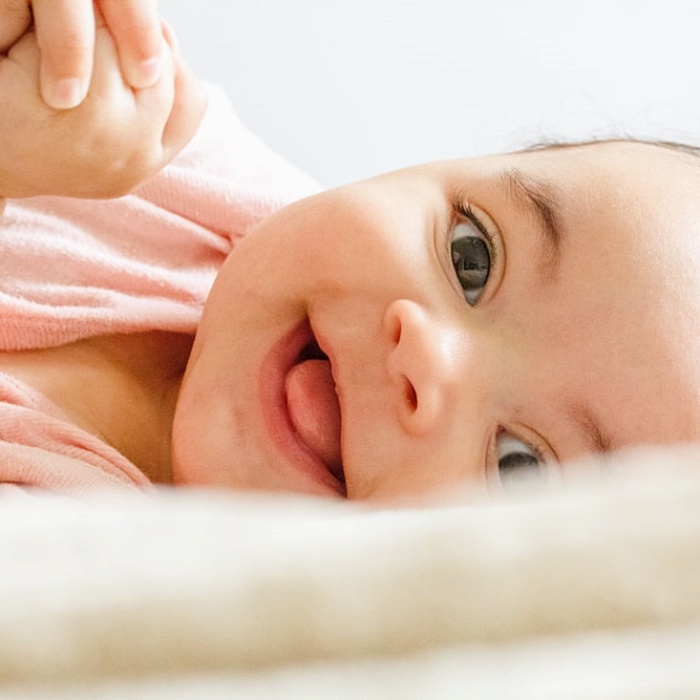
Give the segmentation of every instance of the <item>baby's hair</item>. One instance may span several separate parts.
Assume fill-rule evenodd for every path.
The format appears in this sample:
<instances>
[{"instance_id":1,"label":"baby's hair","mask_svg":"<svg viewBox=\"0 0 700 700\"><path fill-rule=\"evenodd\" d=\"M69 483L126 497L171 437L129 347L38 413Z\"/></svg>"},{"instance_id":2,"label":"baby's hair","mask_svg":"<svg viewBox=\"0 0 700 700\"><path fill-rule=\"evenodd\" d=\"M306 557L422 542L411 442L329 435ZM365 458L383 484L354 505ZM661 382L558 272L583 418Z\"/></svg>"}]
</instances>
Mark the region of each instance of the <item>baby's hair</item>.
<instances>
[{"instance_id":1,"label":"baby's hair","mask_svg":"<svg viewBox=\"0 0 700 700\"><path fill-rule=\"evenodd\" d=\"M596 138L588 140L572 141L545 140L534 143L519 150L518 152L528 152L554 150L590 146L601 144L616 143L635 143L669 149L684 154L692 156L697 159L700 159L700 147L686 143L669 140L661 140L645 139L627 136Z\"/></svg>"}]
</instances>

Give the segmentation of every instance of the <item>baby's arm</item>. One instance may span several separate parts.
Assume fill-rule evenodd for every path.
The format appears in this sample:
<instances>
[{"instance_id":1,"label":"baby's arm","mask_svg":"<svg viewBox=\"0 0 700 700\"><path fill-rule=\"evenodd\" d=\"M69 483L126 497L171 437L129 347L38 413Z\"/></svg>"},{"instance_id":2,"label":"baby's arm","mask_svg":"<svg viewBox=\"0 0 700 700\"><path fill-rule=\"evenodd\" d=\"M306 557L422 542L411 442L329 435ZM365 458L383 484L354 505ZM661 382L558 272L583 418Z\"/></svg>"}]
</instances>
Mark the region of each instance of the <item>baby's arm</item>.
<instances>
[{"instance_id":1,"label":"baby's arm","mask_svg":"<svg viewBox=\"0 0 700 700\"><path fill-rule=\"evenodd\" d=\"M163 43L161 76L153 86L135 90L125 82L120 67L116 44L108 29L99 19L96 29L93 75L89 92L82 104L70 110L58 111L45 105L38 90L41 56L36 33L30 31L14 44L0 65L0 197L22 197L46 194L88 197L110 197L124 194L164 166L193 136L204 112L206 101L204 90L178 57L173 41Z\"/></svg>"},{"instance_id":2,"label":"baby's arm","mask_svg":"<svg viewBox=\"0 0 700 700\"><path fill-rule=\"evenodd\" d=\"M115 41L125 82L135 88L145 88L155 84L160 75L162 52L161 23L156 0L36 0L0 0L0 54L6 53L25 33L33 22L41 52L40 87L45 103L57 109L65 109L77 106L87 94L92 71L96 13L106 25Z\"/></svg>"}]
</instances>

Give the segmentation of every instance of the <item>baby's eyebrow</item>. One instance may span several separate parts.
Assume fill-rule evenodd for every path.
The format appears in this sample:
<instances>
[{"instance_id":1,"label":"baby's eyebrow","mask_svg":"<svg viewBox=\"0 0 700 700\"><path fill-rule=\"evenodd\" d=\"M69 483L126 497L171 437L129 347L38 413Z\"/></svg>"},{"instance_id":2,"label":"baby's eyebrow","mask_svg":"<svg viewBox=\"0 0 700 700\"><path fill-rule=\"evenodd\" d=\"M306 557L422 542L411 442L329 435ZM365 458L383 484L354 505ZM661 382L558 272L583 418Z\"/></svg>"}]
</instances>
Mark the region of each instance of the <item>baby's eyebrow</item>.
<instances>
[{"instance_id":1,"label":"baby's eyebrow","mask_svg":"<svg viewBox=\"0 0 700 700\"><path fill-rule=\"evenodd\" d=\"M615 450L615 440L603 428L588 404L581 402L573 401L566 407L565 412L578 427L581 432L585 437L587 443L592 452L597 453L606 453Z\"/></svg>"},{"instance_id":2,"label":"baby's eyebrow","mask_svg":"<svg viewBox=\"0 0 700 700\"><path fill-rule=\"evenodd\" d=\"M509 199L515 206L525 210L539 223L538 230L544 235L545 247L545 260L542 267L543 278L551 280L555 277L559 263L560 257L561 242L563 237L559 199L551 185L535 178L518 168L512 167L503 172L500 179Z\"/></svg>"}]
</instances>

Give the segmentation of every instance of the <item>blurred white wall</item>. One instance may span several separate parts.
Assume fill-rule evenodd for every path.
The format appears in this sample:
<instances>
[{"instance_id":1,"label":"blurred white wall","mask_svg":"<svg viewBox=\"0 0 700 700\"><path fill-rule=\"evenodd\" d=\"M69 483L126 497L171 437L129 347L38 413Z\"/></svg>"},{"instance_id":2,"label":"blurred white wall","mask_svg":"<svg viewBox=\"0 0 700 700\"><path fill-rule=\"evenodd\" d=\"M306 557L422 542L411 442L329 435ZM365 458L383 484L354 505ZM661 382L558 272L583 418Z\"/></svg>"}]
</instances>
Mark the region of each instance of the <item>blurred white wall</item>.
<instances>
[{"instance_id":1,"label":"blurred white wall","mask_svg":"<svg viewBox=\"0 0 700 700\"><path fill-rule=\"evenodd\" d=\"M700 142L700 47L697 12L691 0L488 0L482 3L452 0L161 0L162 10L178 34L184 55L203 78L225 85L243 119L272 146L329 186L418 162L512 149L543 138L576 138L623 133Z\"/></svg>"}]
</instances>

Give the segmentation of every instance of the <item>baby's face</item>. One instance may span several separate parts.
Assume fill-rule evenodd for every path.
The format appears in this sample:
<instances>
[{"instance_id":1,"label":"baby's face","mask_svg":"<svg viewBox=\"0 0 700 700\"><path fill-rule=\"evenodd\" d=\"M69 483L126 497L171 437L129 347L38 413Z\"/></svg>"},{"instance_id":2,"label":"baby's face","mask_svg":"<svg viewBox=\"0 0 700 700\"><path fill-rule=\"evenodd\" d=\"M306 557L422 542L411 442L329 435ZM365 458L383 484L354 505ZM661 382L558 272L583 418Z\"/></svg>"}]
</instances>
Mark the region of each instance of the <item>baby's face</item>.
<instances>
[{"instance_id":1,"label":"baby's face","mask_svg":"<svg viewBox=\"0 0 700 700\"><path fill-rule=\"evenodd\" d=\"M497 483L499 474L630 445L700 439L700 161L668 149L640 144L610 143L434 164L401 171L306 199L273 215L235 249L221 271L208 302L182 388L173 433L175 481L387 500L448 488Z\"/></svg>"}]
</instances>

